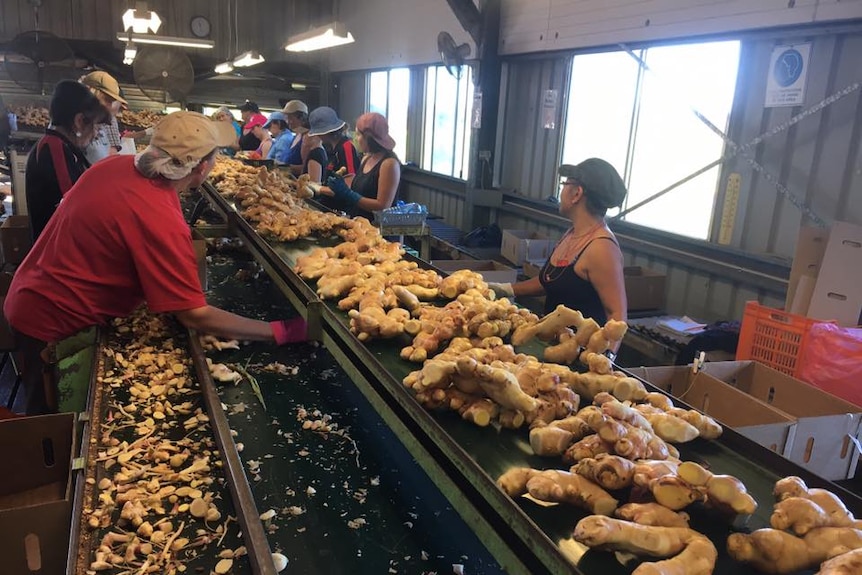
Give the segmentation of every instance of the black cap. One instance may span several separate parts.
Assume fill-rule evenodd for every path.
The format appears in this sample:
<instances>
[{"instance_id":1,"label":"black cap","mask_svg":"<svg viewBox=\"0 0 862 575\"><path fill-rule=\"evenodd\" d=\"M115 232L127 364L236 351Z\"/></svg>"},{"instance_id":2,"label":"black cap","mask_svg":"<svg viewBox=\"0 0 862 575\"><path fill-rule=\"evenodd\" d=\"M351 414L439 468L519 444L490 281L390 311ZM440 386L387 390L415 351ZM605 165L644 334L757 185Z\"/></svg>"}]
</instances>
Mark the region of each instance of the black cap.
<instances>
[{"instance_id":1,"label":"black cap","mask_svg":"<svg viewBox=\"0 0 862 575\"><path fill-rule=\"evenodd\" d=\"M607 161L597 158L590 158L576 165L565 164L560 166L559 171L560 176L573 179L582 186L586 195L597 205L604 208L618 207L622 204L627 192L624 182L615 168Z\"/></svg>"},{"instance_id":2,"label":"black cap","mask_svg":"<svg viewBox=\"0 0 862 575\"><path fill-rule=\"evenodd\" d=\"M255 113L259 112L259 106L255 102L247 100L240 108L241 111L246 111Z\"/></svg>"}]
</instances>

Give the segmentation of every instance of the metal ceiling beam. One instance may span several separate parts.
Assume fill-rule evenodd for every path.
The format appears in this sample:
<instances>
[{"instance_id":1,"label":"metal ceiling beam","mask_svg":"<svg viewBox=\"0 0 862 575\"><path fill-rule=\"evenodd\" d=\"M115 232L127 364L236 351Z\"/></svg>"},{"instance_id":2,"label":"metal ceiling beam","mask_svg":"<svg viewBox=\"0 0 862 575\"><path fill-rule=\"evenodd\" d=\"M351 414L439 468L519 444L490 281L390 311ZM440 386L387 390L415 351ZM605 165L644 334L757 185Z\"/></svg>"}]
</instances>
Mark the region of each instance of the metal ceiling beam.
<instances>
[{"instance_id":1,"label":"metal ceiling beam","mask_svg":"<svg viewBox=\"0 0 862 575\"><path fill-rule=\"evenodd\" d=\"M482 15L472 0L446 0L449 6L455 15L461 25L470 35L477 47L481 46L483 36L482 32L483 24L483 20Z\"/></svg>"}]
</instances>

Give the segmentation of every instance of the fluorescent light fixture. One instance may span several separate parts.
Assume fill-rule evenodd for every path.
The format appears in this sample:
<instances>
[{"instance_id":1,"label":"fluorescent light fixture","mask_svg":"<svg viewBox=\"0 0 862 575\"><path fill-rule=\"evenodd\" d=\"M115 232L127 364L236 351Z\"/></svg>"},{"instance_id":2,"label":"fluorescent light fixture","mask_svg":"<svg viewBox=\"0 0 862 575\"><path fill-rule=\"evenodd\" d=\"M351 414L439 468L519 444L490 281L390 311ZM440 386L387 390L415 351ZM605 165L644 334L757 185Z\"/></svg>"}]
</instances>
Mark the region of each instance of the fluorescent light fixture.
<instances>
[{"instance_id":1,"label":"fluorescent light fixture","mask_svg":"<svg viewBox=\"0 0 862 575\"><path fill-rule=\"evenodd\" d=\"M144 33L151 31L155 34L158 30L161 24L161 20L157 13L146 9L146 3L138 3L139 8L135 9L130 8L122 15L123 26L126 31L130 30L136 33Z\"/></svg>"},{"instance_id":2,"label":"fluorescent light fixture","mask_svg":"<svg viewBox=\"0 0 862 575\"><path fill-rule=\"evenodd\" d=\"M233 66L238 67L249 67L260 63L264 61L264 57L255 51L248 51L236 57L233 61Z\"/></svg>"},{"instance_id":3,"label":"fluorescent light fixture","mask_svg":"<svg viewBox=\"0 0 862 575\"><path fill-rule=\"evenodd\" d=\"M290 85L291 89L299 91L305 90L307 89L307 85L299 83L291 83Z\"/></svg>"},{"instance_id":4,"label":"fluorescent light fixture","mask_svg":"<svg viewBox=\"0 0 862 575\"><path fill-rule=\"evenodd\" d=\"M341 23L333 22L333 23L304 32L290 37L284 50L295 52L305 52L337 46L354 42L354 38Z\"/></svg>"},{"instance_id":5,"label":"fluorescent light fixture","mask_svg":"<svg viewBox=\"0 0 862 575\"><path fill-rule=\"evenodd\" d=\"M137 44L150 44L192 48L206 49L210 49L214 48L214 41L210 40L153 35L118 32L117 39L124 42L133 42Z\"/></svg>"},{"instance_id":6,"label":"fluorescent light fixture","mask_svg":"<svg viewBox=\"0 0 862 575\"><path fill-rule=\"evenodd\" d=\"M134 43L129 42L126 45L124 52L124 58L123 63L127 65L131 65L133 63L137 53L137 49Z\"/></svg>"},{"instance_id":7,"label":"fluorescent light fixture","mask_svg":"<svg viewBox=\"0 0 862 575\"><path fill-rule=\"evenodd\" d=\"M232 62L228 61L227 62L223 62L215 66L214 71L218 74L223 74L228 73L234 70L234 66Z\"/></svg>"}]
</instances>

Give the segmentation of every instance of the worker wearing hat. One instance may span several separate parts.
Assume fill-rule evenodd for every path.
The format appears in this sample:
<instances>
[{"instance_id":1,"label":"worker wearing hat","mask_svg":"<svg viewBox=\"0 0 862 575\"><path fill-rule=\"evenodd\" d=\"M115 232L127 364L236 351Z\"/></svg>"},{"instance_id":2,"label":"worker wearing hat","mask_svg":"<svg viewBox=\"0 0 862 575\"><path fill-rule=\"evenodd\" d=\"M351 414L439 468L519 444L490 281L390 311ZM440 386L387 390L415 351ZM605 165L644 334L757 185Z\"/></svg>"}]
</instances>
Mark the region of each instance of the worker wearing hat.
<instances>
[{"instance_id":1,"label":"worker wearing hat","mask_svg":"<svg viewBox=\"0 0 862 575\"><path fill-rule=\"evenodd\" d=\"M334 173L342 174L348 186L356 173L359 162L359 155L351 140L346 134L348 125L345 121L339 118L335 110L326 106L314 109L309 116L310 129L309 136L319 136L327 152L328 160L324 176L324 180Z\"/></svg>"},{"instance_id":2,"label":"worker wearing hat","mask_svg":"<svg viewBox=\"0 0 862 575\"><path fill-rule=\"evenodd\" d=\"M35 379L26 382L28 413L43 413L57 408L51 397L40 392L39 378L45 367L42 352L51 349L55 343L89 326L106 324L114 317L126 316L145 301L153 313L172 312L186 327L230 339L274 341L280 344L304 340L306 324L300 319L269 323L242 317L207 305L200 282L189 228L184 219L177 193L199 186L214 166L217 149L235 142L236 135L230 123L213 121L196 112L174 112L156 124L149 147L135 156L121 155L104 160L86 171L65 197L14 276L3 308L6 318L16 333L21 348L25 353L25 372Z\"/></svg>"},{"instance_id":3,"label":"worker wearing hat","mask_svg":"<svg viewBox=\"0 0 862 575\"><path fill-rule=\"evenodd\" d=\"M284 113L280 111L276 111L271 113L269 118L262 128L269 131L272 137L272 144L267 155L267 159L271 159L281 164L287 164L291 146L295 135L288 128L287 118Z\"/></svg>"},{"instance_id":4,"label":"worker wearing hat","mask_svg":"<svg viewBox=\"0 0 862 575\"><path fill-rule=\"evenodd\" d=\"M352 215L373 219L373 212L389 208L395 201L400 181L401 165L397 156L394 152L395 142L389 133L388 122L384 116L374 111L362 115L357 119L356 126L359 147L364 155L356 174L349 184L341 177L331 176L320 190L322 194L331 195Z\"/></svg>"},{"instance_id":5,"label":"worker wearing hat","mask_svg":"<svg viewBox=\"0 0 862 575\"><path fill-rule=\"evenodd\" d=\"M626 192L625 184L615 168L607 161L597 158L590 158L576 165L564 164L559 169L560 178L559 213L571 220L572 226L563 236L545 263L538 277L514 284L491 284L498 295L512 296L545 295L545 313L550 313L560 304L581 311L585 317L591 317L602 326L607 319L626 320L627 306L623 277L623 258L616 238L603 219L608 209L622 205Z\"/></svg>"},{"instance_id":6,"label":"worker wearing hat","mask_svg":"<svg viewBox=\"0 0 862 575\"><path fill-rule=\"evenodd\" d=\"M85 150L85 154L88 160L92 164L110 155L118 154L122 146L121 138L116 118L122 107L127 106L127 102L122 96L119 84L115 78L106 72L102 71L94 71L82 77L80 82L89 88L110 114L110 121L97 126L97 134Z\"/></svg>"}]
</instances>

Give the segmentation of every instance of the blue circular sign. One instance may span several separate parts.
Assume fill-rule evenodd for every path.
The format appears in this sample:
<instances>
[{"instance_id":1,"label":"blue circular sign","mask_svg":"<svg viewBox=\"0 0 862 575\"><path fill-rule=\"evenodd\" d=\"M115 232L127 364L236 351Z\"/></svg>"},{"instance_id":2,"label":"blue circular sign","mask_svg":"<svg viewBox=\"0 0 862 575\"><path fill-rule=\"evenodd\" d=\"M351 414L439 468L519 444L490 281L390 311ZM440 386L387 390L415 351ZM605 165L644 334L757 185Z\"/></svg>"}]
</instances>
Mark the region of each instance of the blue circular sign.
<instances>
[{"instance_id":1,"label":"blue circular sign","mask_svg":"<svg viewBox=\"0 0 862 575\"><path fill-rule=\"evenodd\" d=\"M792 85L799 79L802 74L804 65L804 60L799 51L793 48L789 48L780 54L774 65L773 74L775 81L782 87L788 87Z\"/></svg>"}]
</instances>

